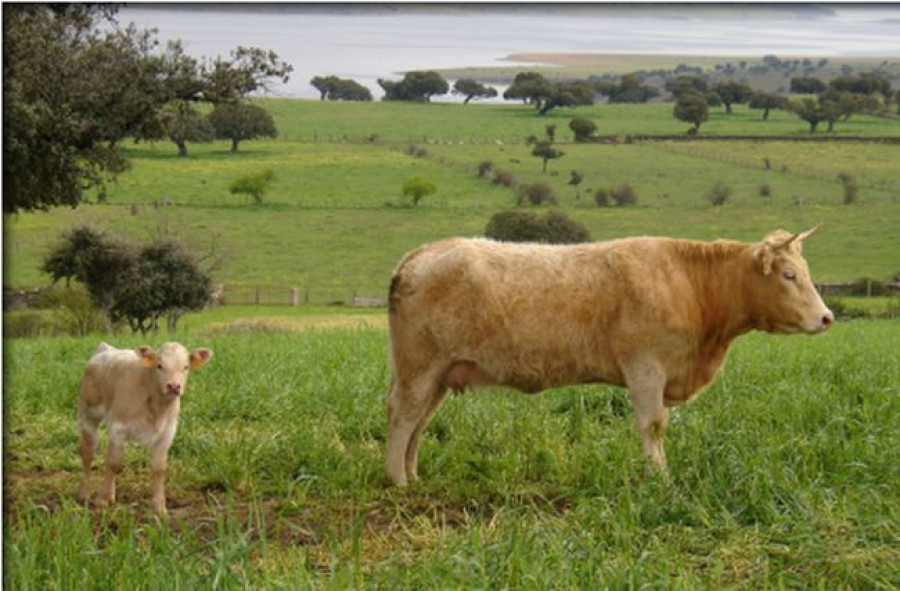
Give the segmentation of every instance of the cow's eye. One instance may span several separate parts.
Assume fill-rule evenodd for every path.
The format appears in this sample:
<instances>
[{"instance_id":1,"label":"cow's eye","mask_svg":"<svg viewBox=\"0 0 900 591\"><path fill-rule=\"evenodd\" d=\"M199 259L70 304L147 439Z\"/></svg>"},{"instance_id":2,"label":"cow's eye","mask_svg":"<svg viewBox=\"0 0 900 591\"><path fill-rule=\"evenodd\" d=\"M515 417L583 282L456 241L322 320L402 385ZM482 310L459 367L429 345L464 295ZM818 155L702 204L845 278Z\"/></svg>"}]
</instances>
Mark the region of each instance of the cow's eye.
<instances>
[{"instance_id":1,"label":"cow's eye","mask_svg":"<svg viewBox=\"0 0 900 591\"><path fill-rule=\"evenodd\" d=\"M162 370L163 368L162 364L157 364L157 368L158 370Z\"/></svg>"},{"instance_id":2,"label":"cow's eye","mask_svg":"<svg viewBox=\"0 0 900 591\"><path fill-rule=\"evenodd\" d=\"M791 281L795 281L796 279L796 275L795 271L790 269L785 269L782 274L785 279Z\"/></svg>"}]
</instances>

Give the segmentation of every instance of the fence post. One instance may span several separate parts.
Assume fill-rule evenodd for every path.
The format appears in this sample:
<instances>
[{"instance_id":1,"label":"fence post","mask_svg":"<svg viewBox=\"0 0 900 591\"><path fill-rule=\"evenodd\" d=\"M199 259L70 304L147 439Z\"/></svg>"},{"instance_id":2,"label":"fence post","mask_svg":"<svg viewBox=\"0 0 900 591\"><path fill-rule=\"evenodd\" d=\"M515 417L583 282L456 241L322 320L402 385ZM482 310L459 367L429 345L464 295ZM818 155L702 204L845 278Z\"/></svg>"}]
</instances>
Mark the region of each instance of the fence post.
<instances>
[{"instance_id":1,"label":"fence post","mask_svg":"<svg viewBox=\"0 0 900 591\"><path fill-rule=\"evenodd\" d=\"M256 285L255 292L255 305L259 306L260 304L260 287Z\"/></svg>"},{"instance_id":2,"label":"fence post","mask_svg":"<svg viewBox=\"0 0 900 591\"><path fill-rule=\"evenodd\" d=\"M290 300L291 306L299 306L299 288L295 287L290 287Z\"/></svg>"}]
</instances>

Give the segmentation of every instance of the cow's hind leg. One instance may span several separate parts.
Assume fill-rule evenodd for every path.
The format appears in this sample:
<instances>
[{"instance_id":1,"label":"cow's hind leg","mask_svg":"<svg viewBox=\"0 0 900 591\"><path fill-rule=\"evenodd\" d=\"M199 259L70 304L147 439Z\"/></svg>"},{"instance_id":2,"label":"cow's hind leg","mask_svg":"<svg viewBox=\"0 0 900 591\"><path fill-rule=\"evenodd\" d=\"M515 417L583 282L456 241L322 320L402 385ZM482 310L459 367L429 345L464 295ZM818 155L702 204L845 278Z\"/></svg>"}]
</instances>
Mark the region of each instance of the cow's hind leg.
<instances>
[{"instance_id":1,"label":"cow's hind leg","mask_svg":"<svg viewBox=\"0 0 900 591\"><path fill-rule=\"evenodd\" d=\"M406 453L406 473L409 480L415 480L418 478L417 469L418 446L422 433L442 403L448 391L446 387L439 387L437 391L431 396L425 413L419 420L413 431L408 443Z\"/></svg>"},{"instance_id":2,"label":"cow's hind leg","mask_svg":"<svg viewBox=\"0 0 900 591\"><path fill-rule=\"evenodd\" d=\"M398 486L405 486L408 481L407 465L408 451L417 427L428 412L437 393L437 380L423 375L410 383L406 383L395 375L392 380L387 399L388 419L386 472L389 478Z\"/></svg>"},{"instance_id":3,"label":"cow's hind leg","mask_svg":"<svg viewBox=\"0 0 900 591\"><path fill-rule=\"evenodd\" d=\"M664 370L653 361L639 362L626 369L626 381L629 391L637 425L642 437L643 454L652 462L652 466L668 481L668 476L663 442L670 411L664 406L664 390L666 380Z\"/></svg>"}]
</instances>

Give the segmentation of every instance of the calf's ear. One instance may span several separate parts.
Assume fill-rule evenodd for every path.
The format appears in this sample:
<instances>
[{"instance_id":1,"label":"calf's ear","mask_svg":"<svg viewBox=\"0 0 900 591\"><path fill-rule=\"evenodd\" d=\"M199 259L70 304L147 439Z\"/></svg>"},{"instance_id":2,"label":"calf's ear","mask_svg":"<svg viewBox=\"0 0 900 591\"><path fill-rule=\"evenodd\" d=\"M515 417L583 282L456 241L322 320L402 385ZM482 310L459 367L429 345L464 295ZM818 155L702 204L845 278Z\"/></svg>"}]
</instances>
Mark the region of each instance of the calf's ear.
<instances>
[{"instance_id":1,"label":"calf's ear","mask_svg":"<svg viewBox=\"0 0 900 591\"><path fill-rule=\"evenodd\" d=\"M213 354L212 350L205 348L199 348L190 353L190 365L191 369L198 369L202 367L212 358Z\"/></svg>"},{"instance_id":2,"label":"calf's ear","mask_svg":"<svg viewBox=\"0 0 900 591\"><path fill-rule=\"evenodd\" d=\"M154 350L148 346L144 345L137 348L136 351L140 358L142 365L147 368L152 368L156 363L156 354Z\"/></svg>"}]
</instances>

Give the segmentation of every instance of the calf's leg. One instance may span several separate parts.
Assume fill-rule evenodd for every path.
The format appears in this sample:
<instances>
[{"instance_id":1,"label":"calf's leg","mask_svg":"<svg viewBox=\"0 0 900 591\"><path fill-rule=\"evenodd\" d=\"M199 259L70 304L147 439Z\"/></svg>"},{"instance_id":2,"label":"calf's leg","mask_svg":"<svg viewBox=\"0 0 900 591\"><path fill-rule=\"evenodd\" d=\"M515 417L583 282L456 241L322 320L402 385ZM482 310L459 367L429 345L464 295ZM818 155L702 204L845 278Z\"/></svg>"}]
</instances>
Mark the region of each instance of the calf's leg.
<instances>
[{"instance_id":1,"label":"calf's leg","mask_svg":"<svg viewBox=\"0 0 900 591\"><path fill-rule=\"evenodd\" d=\"M99 422L87 417L83 411L79 408L79 422L81 429L81 438L79 450L83 468L83 475L76 494L76 498L78 502L85 503L89 500L90 494L90 471L96 451L98 443L98 430Z\"/></svg>"},{"instance_id":2,"label":"calf's leg","mask_svg":"<svg viewBox=\"0 0 900 591\"><path fill-rule=\"evenodd\" d=\"M126 437L126 431L122 428L114 424L110 424L109 429L109 438L107 456L105 470L105 477L99 500L101 505L111 504L115 502L116 494L116 486L115 481L118 474L122 471L124 464L124 453Z\"/></svg>"},{"instance_id":3,"label":"calf's leg","mask_svg":"<svg viewBox=\"0 0 900 591\"><path fill-rule=\"evenodd\" d=\"M169 449L169 445L164 442L153 447L150 467L152 480L153 494L151 501L151 507L158 516L163 517L167 514L165 492L165 480L167 469L167 462Z\"/></svg>"}]
</instances>

